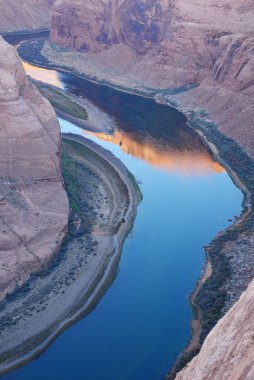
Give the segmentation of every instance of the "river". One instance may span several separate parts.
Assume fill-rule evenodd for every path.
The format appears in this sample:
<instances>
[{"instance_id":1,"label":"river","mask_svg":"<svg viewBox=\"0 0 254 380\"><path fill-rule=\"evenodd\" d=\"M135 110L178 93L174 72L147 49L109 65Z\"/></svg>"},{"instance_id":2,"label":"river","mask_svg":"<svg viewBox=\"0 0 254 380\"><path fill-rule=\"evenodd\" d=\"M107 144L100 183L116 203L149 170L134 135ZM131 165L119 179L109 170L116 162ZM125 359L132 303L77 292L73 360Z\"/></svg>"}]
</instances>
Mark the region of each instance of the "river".
<instances>
[{"instance_id":1,"label":"river","mask_svg":"<svg viewBox=\"0 0 254 380\"><path fill-rule=\"evenodd\" d=\"M113 130L111 134L93 133L81 129L65 120L60 120L62 132L70 132L84 135L109 150L124 163L139 183L143 196L132 231L125 243L116 279L93 312L67 330L36 360L5 376L5 380L70 380L161 380L187 343L190 336L191 309L188 297L201 274L205 256L203 246L209 243L217 232L230 225L234 216L240 214L243 196L222 166L215 161L197 134L187 126L185 117L169 107L158 104L152 100L129 94L67 74L25 65L27 73L35 78L55 85L86 99L103 114Z\"/></svg>"}]
</instances>

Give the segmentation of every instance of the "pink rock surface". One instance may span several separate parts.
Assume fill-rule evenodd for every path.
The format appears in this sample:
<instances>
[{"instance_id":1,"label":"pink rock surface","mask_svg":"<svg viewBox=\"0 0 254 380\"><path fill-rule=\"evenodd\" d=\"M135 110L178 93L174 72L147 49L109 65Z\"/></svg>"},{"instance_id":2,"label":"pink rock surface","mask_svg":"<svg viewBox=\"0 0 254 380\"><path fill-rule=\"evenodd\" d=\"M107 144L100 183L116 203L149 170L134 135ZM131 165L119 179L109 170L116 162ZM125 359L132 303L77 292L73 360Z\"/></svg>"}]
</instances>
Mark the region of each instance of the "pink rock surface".
<instances>
[{"instance_id":1,"label":"pink rock surface","mask_svg":"<svg viewBox=\"0 0 254 380\"><path fill-rule=\"evenodd\" d=\"M253 326L254 304L254 281L252 281L247 290L242 295L240 299L218 323L210 333L206 339L198 356L193 359L181 372L176 375L176 380L241 380L245 379L252 380L254 377L254 364L253 360L254 352L254 335Z\"/></svg>"},{"instance_id":2,"label":"pink rock surface","mask_svg":"<svg viewBox=\"0 0 254 380\"><path fill-rule=\"evenodd\" d=\"M45 29L49 28L50 24L51 16L51 12L52 6L55 0L0 0L0 33L14 32L25 31L25 30L30 31L36 30Z\"/></svg>"},{"instance_id":3,"label":"pink rock surface","mask_svg":"<svg viewBox=\"0 0 254 380\"><path fill-rule=\"evenodd\" d=\"M0 38L0 171L1 175L0 180L0 299L25 282L29 277L31 273L44 268L58 251L67 229L69 208L68 201L63 185L60 163L60 147L61 141L59 124L54 111L48 102L29 83L21 63L14 49Z\"/></svg>"}]
</instances>

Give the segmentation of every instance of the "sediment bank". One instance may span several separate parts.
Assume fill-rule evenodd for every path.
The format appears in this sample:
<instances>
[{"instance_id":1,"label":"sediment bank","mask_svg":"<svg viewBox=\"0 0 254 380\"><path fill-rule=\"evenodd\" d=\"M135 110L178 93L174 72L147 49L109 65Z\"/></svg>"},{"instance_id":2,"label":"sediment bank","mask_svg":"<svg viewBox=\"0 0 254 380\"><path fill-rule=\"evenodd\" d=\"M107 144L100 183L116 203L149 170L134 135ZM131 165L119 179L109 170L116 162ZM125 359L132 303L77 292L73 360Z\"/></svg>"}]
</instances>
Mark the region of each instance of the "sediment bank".
<instances>
[{"instance_id":1,"label":"sediment bank","mask_svg":"<svg viewBox=\"0 0 254 380\"><path fill-rule=\"evenodd\" d=\"M106 115L103 111L99 110L91 103L87 100L79 97L78 96L59 88L31 78L31 82L36 85L41 94L48 99L59 117L72 123L83 129L93 132L110 133L115 129L115 125L114 121Z\"/></svg>"},{"instance_id":2,"label":"sediment bank","mask_svg":"<svg viewBox=\"0 0 254 380\"><path fill-rule=\"evenodd\" d=\"M124 240L132 228L140 195L138 188L133 178L121 162L108 152L83 138L67 135L63 142L63 173L71 207L71 213L69 223L69 231L61 250L49 267L43 271L32 276L26 285L0 304L1 341L0 362L0 376L5 373L27 362L36 357L48 347L59 334L73 323L91 311L114 279Z\"/></svg>"}]
</instances>

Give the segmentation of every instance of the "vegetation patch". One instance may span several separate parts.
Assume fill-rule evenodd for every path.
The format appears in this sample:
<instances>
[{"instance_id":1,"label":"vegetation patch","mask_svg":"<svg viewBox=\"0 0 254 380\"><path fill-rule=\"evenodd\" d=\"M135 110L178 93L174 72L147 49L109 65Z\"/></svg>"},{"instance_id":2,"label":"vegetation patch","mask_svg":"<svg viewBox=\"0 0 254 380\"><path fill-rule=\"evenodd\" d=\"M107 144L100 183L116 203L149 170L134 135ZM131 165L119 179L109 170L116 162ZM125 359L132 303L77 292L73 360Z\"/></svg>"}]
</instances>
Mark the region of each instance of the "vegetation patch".
<instances>
[{"instance_id":1,"label":"vegetation patch","mask_svg":"<svg viewBox=\"0 0 254 380\"><path fill-rule=\"evenodd\" d=\"M57 110L61 111L74 117L82 120L86 120L88 119L88 115L86 109L77 103L71 100L68 96L64 95L64 93L53 88L47 85L37 81L33 81L35 82L37 87L43 96L49 100L53 107Z\"/></svg>"},{"instance_id":2,"label":"vegetation patch","mask_svg":"<svg viewBox=\"0 0 254 380\"><path fill-rule=\"evenodd\" d=\"M218 150L220 158L236 173L238 177L250 193L245 195L245 199L243 215L251 205L249 213L243 218L241 222L235 224L218 235L206 249L206 252L212 264L213 271L211 276L204 284L196 296L194 302L198 307L201 312L201 319L203 330L201 338L201 344L209 332L223 315L223 309L227 296L227 292L225 288L225 283L231 276L230 258L226 255L225 245L230 242L235 242L242 234L254 231L254 214L253 210L254 198L254 162L235 141L229 138L220 132L212 122L208 122L203 119L203 114L200 115L193 112L190 118L190 124L196 129L202 131L208 141L215 145ZM238 299L232 298L232 304Z\"/></svg>"}]
</instances>

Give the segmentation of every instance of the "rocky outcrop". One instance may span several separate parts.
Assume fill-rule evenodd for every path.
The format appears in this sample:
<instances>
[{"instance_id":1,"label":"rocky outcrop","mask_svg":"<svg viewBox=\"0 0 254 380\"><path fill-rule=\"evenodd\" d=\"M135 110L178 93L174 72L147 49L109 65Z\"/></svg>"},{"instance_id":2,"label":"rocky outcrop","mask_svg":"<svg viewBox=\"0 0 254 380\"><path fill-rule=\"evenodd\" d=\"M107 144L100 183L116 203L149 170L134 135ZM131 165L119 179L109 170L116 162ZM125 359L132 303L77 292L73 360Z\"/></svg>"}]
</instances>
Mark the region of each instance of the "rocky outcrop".
<instances>
[{"instance_id":1,"label":"rocky outcrop","mask_svg":"<svg viewBox=\"0 0 254 380\"><path fill-rule=\"evenodd\" d=\"M253 361L254 351L253 319L254 311L254 280L242 295L240 299L222 319L218 323L208 336L198 356L193 359L181 372L176 375L176 380L227 380L254 379L254 365Z\"/></svg>"},{"instance_id":2,"label":"rocky outcrop","mask_svg":"<svg viewBox=\"0 0 254 380\"><path fill-rule=\"evenodd\" d=\"M55 1L56 0L9 0L0 0L0 7L1 11L0 16L0 34L8 33L13 32L38 31L40 30L49 29L51 17L51 12L52 6Z\"/></svg>"},{"instance_id":3,"label":"rocky outcrop","mask_svg":"<svg viewBox=\"0 0 254 380\"><path fill-rule=\"evenodd\" d=\"M230 34L213 40L217 50L213 52L215 56L213 65L204 80L193 90L187 93L182 93L174 96L174 101L179 104L192 110L204 110L213 121L215 121L223 133L234 139L254 158L254 132L253 125L254 105L253 101L254 97L254 82L253 78L254 62L254 34L238 34L234 35ZM253 9L250 13L254 16L254 4Z\"/></svg>"},{"instance_id":4,"label":"rocky outcrop","mask_svg":"<svg viewBox=\"0 0 254 380\"><path fill-rule=\"evenodd\" d=\"M0 171L1 175L0 180L0 300L15 289L25 283L31 274L45 267L57 252L65 235L67 228L69 207L61 176L60 157L60 144L61 140L59 124L51 106L28 81L24 70L15 50L0 38Z\"/></svg>"}]
</instances>

